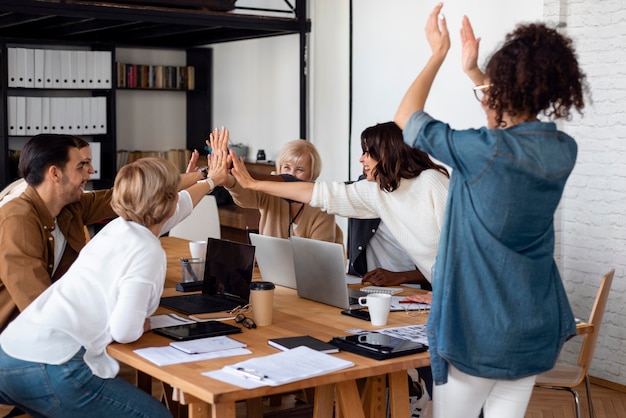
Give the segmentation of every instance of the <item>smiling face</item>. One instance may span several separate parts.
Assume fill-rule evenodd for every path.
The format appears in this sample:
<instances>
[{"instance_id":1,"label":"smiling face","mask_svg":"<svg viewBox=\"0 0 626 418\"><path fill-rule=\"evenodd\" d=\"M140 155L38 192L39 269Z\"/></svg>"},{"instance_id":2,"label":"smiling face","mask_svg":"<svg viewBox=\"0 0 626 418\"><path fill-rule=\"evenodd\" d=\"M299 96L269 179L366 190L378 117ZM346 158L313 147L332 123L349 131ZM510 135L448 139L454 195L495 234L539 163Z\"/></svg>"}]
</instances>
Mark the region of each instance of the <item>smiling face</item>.
<instances>
[{"instance_id":1,"label":"smiling face","mask_svg":"<svg viewBox=\"0 0 626 418\"><path fill-rule=\"evenodd\" d=\"M376 181L374 174L374 169L378 163L378 161L372 157L368 150L364 150L360 158L359 157L359 161L363 166L363 174L368 181Z\"/></svg>"},{"instance_id":2,"label":"smiling face","mask_svg":"<svg viewBox=\"0 0 626 418\"><path fill-rule=\"evenodd\" d=\"M281 164L280 169L280 174L289 174L303 181L312 181L311 161L309 156L303 156L297 161L286 161Z\"/></svg>"},{"instance_id":3,"label":"smiling face","mask_svg":"<svg viewBox=\"0 0 626 418\"><path fill-rule=\"evenodd\" d=\"M89 179L89 175L93 168L90 169L90 162L86 163L84 158L78 148L71 147L68 152L69 159L64 168L56 171L59 178L58 186L61 199L67 204L79 201L84 191L84 187Z\"/></svg>"},{"instance_id":4,"label":"smiling face","mask_svg":"<svg viewBox=\"0 0 626 418\"><path fill-rule=\"evenodd\" d=\"M79 149L79 151L82 157L84 165L83 166L83 170L89 175L94 174L95 170L92 164L92 155L91 148L88 146Z\"/></svg>"}]
</instances>

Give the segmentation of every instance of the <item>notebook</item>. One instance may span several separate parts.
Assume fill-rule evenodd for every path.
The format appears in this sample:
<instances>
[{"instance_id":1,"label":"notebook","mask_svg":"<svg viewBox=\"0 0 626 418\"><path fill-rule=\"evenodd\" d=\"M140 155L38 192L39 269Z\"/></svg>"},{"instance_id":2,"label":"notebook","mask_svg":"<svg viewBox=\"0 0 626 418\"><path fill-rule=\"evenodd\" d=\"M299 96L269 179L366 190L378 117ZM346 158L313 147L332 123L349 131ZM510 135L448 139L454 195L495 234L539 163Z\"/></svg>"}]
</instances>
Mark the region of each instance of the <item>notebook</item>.
<instances>
[{"instance_id":1,"label":"notebook","mask_svg":"<svg viewBox=\"0 0 626 418\"><path fill-rule=\"evenodd\" d=\"M302 335L300 336L274 338L268 339L268 344L283 351L289 350L301 346L305 346L324 353L334 353L339 352L339 349L335 346L311 336L307 335Z\"/></svg>"},{"instance_id":2,"label":"notebook","mask_svg":"<svg viewBox=\"0 0 626 418\"><path fill-rule=\"evenodd\" d=\"M201 294L192 294L161 298L160 305L189 315L202 313L226 311L241 305L249 303L250 286L254 265L255 246L221 239L208 238L205 270Z\"/></svg>"},{"instance_id":3,"label":"notebook","mask_svg":"<svg viewBox=\"0 0 626 418\"><path fill-rule=\"evenodd\" d=\"M276 285L296 289L296 282L292 246L291 242L287 239L250 233L249 236L251 242L255 247L255 256L260 273L264 280L272 282Z\"/></svg>"},{"instance_id":4,"label":"notebook","mask_svg":"<svg viewBox=\"0 0 626 418\"><path fill-rule=\"evenodd\" d=\"M363 309L358 303L358 296L368 296L366 292L348 288L346 282L346 268L343 248L340 244L298 237L291 237L290 240L292 244L297 288L297 293L301 297L344 309Z\"/></svg>"}]
</instances>

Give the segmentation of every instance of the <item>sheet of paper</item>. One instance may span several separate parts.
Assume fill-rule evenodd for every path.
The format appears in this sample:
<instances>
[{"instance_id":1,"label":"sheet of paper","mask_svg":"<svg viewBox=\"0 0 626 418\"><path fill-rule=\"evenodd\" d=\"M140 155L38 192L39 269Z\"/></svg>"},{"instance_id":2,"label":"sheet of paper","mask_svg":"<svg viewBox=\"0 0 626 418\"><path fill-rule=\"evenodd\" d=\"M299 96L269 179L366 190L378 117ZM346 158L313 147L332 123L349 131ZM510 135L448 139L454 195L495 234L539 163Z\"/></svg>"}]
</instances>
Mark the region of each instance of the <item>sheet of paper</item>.
<instances>
[{"instance_id":1,"label":"sheet of paper","mask_svg":"<svg viewBox=\"0 0 626 418\"><path fill-rule=\"evenodd\" d=\"M171 346L188 354L197 354L246 347L246 344L238 341L227 336L217 336L185 341L176 341L170 342L170 346Z\"/></svg>"},{"instance_id":2,"label":"sheet of paper","mask_svg":"<svg viewBox=\"0 0 626 418\"><path fill-rule=\"evenodd\" d=\"M348 275L346 275L346 282L348 285L355 284L361 284L361 282L362 278L358 276Z\"/></svg>"},{"instance_id":3,"label":"sheet of paper","mask_svg":"<svg viewBox=\"0 0 626 418\"><path fill-rule=\"evenodd\" d=\"M225 366L222 370L226 373L231 374L235 377L228 376L226 381L223 374L208 372L207 376L243 387L245 387L251 383L261 383L265 385L276 386L354 366L354 363L317 351L305 346L301 346L293 349L262 357L252 358L236 364Z\"/></svg>"},{"instance_id":4,"label":"sheet of paper","mask_svg":"<svg viewBox=\"0 0 626 418\"><path fill-rule=\"evenodd\" d=\"M171 314L155 315L150 318L151 329L168 327L171 326L175 326L197 322L173 313Z\"/></svg>"},{"instance_id":5,"label":"sheet of paper","mask_svg":"<svg viewBox=\"0 0 626 418\"><path fill-rule=\"evenodd\" d=\"M197 354L187 354L177 349L170 346L163 347L151 347L134 350L135 353L159 366L165 366L169 365L226 357L252 354L250 350L244 348L240 348Z\"/></svg>"},{"instance_id":6,"label":"sheet of paper","mask_svg":"<svg viewBox=\"0 0 626 418\"><path fill-rule=\"evenodd\" d=\"M424 324L422 325L413 325L401 327L387 328L378 330L378 332L384 334L403 339L418 342L428 346L427 326Z\"/></svg>"},{"instance_id":7,"label":"sheet of paper","mask_svg":"<svg viewBox=\"0 0 626 418\"><path fill-rule=\"evenodd\" d=\"M247 379L238 374L231 373L226 371L222 369L218 369L213 371L203 372L202 375L224 382L247 389L252 389L257 388L263 386L268 386L268 383L260 380L251 379Z\"/></svg>"},{"instance_id":8,"label":"sheet of paper","mask_svg":"<svg viewBox=\"0 0 626 418\"><path fill-rule=\"evenodd\" d=\"M392 298L390 310L393 311L403 311L407 310L411 311L416 310L430 310L430 304L418 303L400 303L401 300L405 299L405 296L397 296L393 295Z\"/></svg>"}]
</instances>

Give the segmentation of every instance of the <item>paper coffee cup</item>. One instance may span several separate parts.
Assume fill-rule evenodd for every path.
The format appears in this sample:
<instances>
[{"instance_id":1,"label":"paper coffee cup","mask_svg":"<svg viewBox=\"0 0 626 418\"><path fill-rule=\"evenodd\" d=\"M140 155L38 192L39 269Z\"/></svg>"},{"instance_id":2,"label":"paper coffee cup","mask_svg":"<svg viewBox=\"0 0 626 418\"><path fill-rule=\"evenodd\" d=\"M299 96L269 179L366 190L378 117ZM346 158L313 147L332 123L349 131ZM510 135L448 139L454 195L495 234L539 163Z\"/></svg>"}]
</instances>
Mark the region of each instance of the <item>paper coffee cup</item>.
<instances>
[{"instance_id":1,"label":"paper coffee cup","mask_svg":"<svg viewBox=\"0 0 626 418\"><path fill-rule=\"evenodd\" d=\"M257 326L269 326L272 322L273 300L275 286L272 282L260 281L253 281L250 286L250 302L252 310L253 318Z\"/></svg>"}]
</instances>

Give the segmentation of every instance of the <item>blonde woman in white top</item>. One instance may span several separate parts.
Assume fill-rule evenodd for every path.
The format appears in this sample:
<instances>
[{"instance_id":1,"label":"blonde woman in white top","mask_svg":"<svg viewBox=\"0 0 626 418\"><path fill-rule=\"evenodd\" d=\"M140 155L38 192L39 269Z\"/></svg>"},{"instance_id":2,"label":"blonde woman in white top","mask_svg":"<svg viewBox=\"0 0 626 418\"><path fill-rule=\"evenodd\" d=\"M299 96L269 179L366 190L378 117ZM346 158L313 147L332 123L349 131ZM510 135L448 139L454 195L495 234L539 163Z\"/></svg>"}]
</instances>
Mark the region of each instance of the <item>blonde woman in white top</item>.
<instances>
[{"instance_id":1,"label":"blonde woman in white top","mask_svg":"<svg viewBox=\"0 0 626 418\"><path fill-rule=\"evenodd\" d=\"M111 204L118 217L101 230L84 248L68 272L33 301L0 335L0 403L15 405L34 417L171 417L166 408L153 397L118 377L119 364L106 353L106 346L112 342L128 343L137 340L149 327L149 318L157 309L165 280L166 260L158 235L166 221L175 213L178 197L177 193L180 177L174 165L163 159L145 158L123 167L116 177Z\"/></svg>"}]
</instances>

